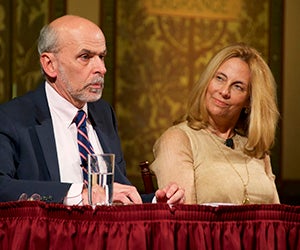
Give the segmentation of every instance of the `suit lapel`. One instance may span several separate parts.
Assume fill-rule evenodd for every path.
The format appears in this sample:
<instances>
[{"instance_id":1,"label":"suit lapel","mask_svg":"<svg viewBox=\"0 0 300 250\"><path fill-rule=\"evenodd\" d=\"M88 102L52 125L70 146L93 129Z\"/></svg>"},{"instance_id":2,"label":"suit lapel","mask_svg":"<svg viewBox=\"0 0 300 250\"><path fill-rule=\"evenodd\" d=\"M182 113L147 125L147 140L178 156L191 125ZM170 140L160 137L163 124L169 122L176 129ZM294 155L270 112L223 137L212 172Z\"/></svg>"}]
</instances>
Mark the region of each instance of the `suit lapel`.
<instances>
[{"instance_id":1,"label":"suit lapel","mask_svg":"<svg viewBox=\"0 0 300 250\"><path fill-rule=\"evenodd\" d=\"M33 100L35 104L35 111L37 124L35 128L40 144L42 153L40 152L44 157L50 176L51 180L56 181L60 181L59 168L57 154L54 134L52 122L49 109L45 91L45 86L43 83L36 91L35 99ZM34 147L38 147L38 145L34 145ZM38 148L35 152L39 152Z\"/></svg>"},{"instance_id":2,"label":"suit lapel","mask_svg":"<svg viewBox=\"0 0 300 250\"><path fill-rule=\"evenodd\" d=\"M89 118L92 123L92 125L96 132L102 148L104 153L111 153L112 151L111 147L109 146L109 142L110 140L107 134L106 134L102 131L105 131L105 124L101 118L102 116L98 114L97 116L96 111L94 106L92 103L88 103L88 106Z\"/></svg>"},{"instance_id":3,"label":"suit lapel","mask_svg":"<svg viewBox=\"0 0 300 250\"><path fill-rule=\"evenodd\" d=\"M109 141L109 139L106 134L104 134L98 126L95 126L94 128L96 132L102 147L104 153L111 153L112 151L109 146L107 142Z\"/></svg>"},{"instance_id":4,"label":"suit lapel","mask_svg":"<svg viewBox=\"0 0 300 250\"><path fill-rule=\"evenodd\" d=\"M36 130L40 143L42 151L42 153L44 156L46 164L48 168L51 179L51 180L56 181L60 181L59 168L57 157L57 153L56 148L51 119L45 121L40 125L36 126Z\"/></svg>"},{"instance_id":5,"label":"suit lapel","mask_svg":"<svg viewBox=\"0 0 300 250\"><path fill-rule=\"evenodd\" d=\"M108 105L99 105L97 106L93 103L88 103L89 118L96 132L101 144L104 153L115 153L115 181L124 184L131 185L130 181L126 177L126 166L120 146L119 138L116 131L116 127L114 123L114 118Z\"/></svg>"}]
</instances>

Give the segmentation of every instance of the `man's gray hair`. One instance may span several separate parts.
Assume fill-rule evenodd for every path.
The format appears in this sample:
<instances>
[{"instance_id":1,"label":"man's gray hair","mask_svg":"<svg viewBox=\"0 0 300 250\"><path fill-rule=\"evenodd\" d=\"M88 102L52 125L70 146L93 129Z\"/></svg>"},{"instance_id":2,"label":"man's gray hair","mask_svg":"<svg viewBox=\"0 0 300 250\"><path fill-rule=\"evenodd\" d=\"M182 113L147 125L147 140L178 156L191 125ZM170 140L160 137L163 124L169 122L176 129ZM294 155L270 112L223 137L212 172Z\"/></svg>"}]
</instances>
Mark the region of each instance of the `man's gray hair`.
<instances>
[{"instance_id":1,"label":"man's gray hair","mask_svg":"<svg viewBox=\"0 0 300 250\"><path fill-rule=\"evenodd\" d=\"M53 29L50 25L46 25L41 29L40 34L38 41L38 49L39 55L40 55L45 52L56 52L58 48L57 49L58 43L58 37L57 33L54 28Z\"/></svg>"}]
</instances>

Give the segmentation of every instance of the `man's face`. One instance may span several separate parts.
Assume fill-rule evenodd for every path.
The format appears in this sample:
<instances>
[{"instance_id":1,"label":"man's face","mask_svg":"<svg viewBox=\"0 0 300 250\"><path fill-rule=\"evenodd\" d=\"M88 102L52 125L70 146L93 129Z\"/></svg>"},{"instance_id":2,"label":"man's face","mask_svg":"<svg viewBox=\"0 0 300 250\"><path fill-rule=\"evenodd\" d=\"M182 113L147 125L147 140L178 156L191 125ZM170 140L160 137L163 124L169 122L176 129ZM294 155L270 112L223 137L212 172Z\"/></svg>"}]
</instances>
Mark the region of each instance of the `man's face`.
<instances>
[{"instance_id":1,"label":"man's face","mask_svg":"<svg viewBox=\"0 0 300 250\"><path fill-rule=\"evenodd\" d=\"M58 51L54 53L56 72L56 80L54 86L58 93L78 108L80 108L86 103L96 101L101 98L102 93L104 86L104 77L106 70L104 60L106 53L106 48L105 37L99 28L95 26L88 26L84 25L72 30L67 30L64 32L60 32Z\"/></svg>"}]
</instances>

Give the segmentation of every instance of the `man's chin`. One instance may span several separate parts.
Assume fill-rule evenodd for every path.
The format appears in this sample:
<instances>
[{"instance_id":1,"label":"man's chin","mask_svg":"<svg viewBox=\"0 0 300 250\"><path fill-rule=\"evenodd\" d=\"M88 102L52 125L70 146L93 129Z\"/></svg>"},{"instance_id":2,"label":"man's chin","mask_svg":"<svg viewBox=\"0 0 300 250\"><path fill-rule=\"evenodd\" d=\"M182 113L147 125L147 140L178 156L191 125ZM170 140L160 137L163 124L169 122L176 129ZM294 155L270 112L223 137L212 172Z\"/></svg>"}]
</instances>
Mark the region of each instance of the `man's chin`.
<instances>
[{"instance_id":1,"label":"man's chin","mask_svg":"<svg viewBox=\"0 0 300 250\"><path fill-rule=\"evenodd\" d=\"M77 95L75 99L80 100L80 101L85 103L90 102L94 102L99 100L102 96L102 89L97 89L93 88L95 89L89 89L89 91L84 91L86 92Z\"/></svg>"},{"instance_id":2,"label":"man's chin","mask_svg":"<svg viewBox=\"0 0 300 250\"><path fill-rule=\"evenodd\" d=\"M88 99L87 97L87 102L95 102L99 100L102 96L102 93L98 94L89 95Z\"/></svg>"}]
</instances>

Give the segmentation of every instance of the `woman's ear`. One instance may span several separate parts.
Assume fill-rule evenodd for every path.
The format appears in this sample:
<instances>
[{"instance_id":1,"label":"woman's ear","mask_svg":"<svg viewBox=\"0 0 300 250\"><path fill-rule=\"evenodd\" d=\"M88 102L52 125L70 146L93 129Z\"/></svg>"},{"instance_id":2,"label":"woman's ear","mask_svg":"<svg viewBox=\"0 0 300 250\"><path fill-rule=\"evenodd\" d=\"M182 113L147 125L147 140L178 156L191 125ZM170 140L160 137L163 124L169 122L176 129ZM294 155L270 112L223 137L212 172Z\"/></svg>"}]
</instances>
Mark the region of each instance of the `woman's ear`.
<instances>
[{"instance_id":1,"label":"woman's ear","mask_svg":"<svg viewBox=\"0 0 300 250\"><path fill-rule=\"evenodd\" d=\"M57 74L56 67L56 60L53 54L54 53L50 53L46 52L48 53L42 53L40 57L40 62L43 70L48 77L52 78L56 78Z\"/></svg>"},{"instance_id":2,"label":"woman's ear","mask_svg":"<svg viewBox=\"0 0 300 250\"><path fill-rule=\"evenodd\" d=\"M246 107L244 107L244 112L245 114L249 114L250 112L250 107L248 106Z\"/></svg>"},{"instance_id":3,"label":"woman's ear","mask_svg":"<svg viewBox=\"0 0 300 250\"><path fill-rule=\"evenodd\" d=\"M249 114L251 110L251 99L249 98L246 103L244 107L245 114Z\"/></svg>"},{"instance_id":4,"label":"woman's ear","mask_svg":"<svg viewBox=\"0 0 300 250\"><path fill-rule=\"evenodd\" d=\"M250 100L248 100L246 105L244 106L244 110L245 114L249 114L251 110L251 107Z\"/></svg>"}]
</instances>

